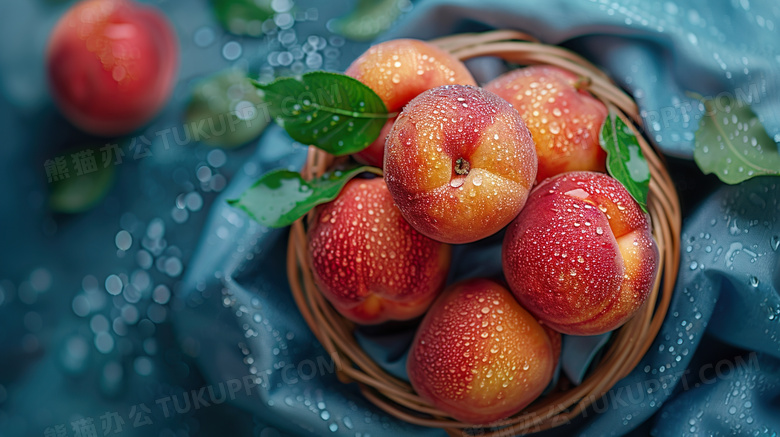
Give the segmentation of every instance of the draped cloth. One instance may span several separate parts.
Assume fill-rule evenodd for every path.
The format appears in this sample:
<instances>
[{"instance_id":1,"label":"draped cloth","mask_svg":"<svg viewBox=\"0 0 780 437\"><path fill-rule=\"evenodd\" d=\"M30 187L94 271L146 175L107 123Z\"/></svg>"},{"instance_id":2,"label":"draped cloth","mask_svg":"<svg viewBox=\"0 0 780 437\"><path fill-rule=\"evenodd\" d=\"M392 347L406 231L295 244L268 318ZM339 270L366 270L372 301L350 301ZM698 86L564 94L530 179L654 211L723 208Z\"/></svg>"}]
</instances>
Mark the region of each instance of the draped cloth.
<instances>
[{"instance_id":1,"label":"draped cloth","mask_svg":"<svg viewBox=\"0 0 780 437\"><path fill-rule=\"evenodd\" d=\"M702 175L690 162L701 110L686 90L713 97L724 94L749 102L772 137L780 138L779 54L776 45L780 12L772 2L732 2L550 1L546 2L485 0L480 2L435 0L419 2L400 24L381 38L410 37L428 39L453 33L504 28L524 30L547 43L565 45L592 60L638 100L648 137L670 160L671 172L680 189L685 213L680 272L668 315L652 347L634 370L579 418L547 435L619 435L653 429L660 435L767 431L780 429L780 421L776 414L779 376L780 262L777 239L780 234L780 178L760 177L732 187ZM309 369L307 362L327 356L296 311L284 274L286 230L266 230L218 200L213 208L182 297L190 302L177 319L181 335L195 339L209 352L199 359L211 379L222 380L248 373L246 363L235 343L244 344L256 369L271 369L257 399L245 399L241 405L267 423L292 434L325 435L333 429L376 436L407 435L445 435L442 431L414 427L384 415L358 394L355 385L343 385L328 371L290 385ZM452 279L500 275L500 239L494 239L455 249ZM386 334L364 329L356 333L361 344L388 372L404 378L404 357L412 336L409 332ZM570 378L581 378L603 340L565 338L563 367ZM265 170L273 169L280 155L266 156L271 150L289 151L298 165L303 159L302 151L292 152L289 139L278 128L265 134L252 161ZM329 418L323 421L321 410L285 400L316 392ZM495 62L471 65L482 82L501 70ZM224 198L234 197L254 181L249 177L235 178ZM229 229L230 235L215 245L215 229ZM213 271L224 271L229 280L213 277ZM247 261L243 254L257 253Z\"/></svg>"}]
</instances>

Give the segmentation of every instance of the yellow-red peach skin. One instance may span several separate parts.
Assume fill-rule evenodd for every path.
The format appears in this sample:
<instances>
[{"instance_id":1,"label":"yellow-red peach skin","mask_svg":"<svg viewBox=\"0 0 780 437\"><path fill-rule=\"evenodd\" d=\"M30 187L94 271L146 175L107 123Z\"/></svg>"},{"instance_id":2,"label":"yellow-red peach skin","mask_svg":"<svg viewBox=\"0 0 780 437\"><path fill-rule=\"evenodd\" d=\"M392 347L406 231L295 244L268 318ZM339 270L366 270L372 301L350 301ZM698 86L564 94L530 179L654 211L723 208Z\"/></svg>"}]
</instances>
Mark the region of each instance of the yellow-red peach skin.
<instances>
[{"instance_id":1,"label":"yellow-red peach skin","mask_svg":"<svg viewBox=\"0 0 780 437\"><path fill-rule=\"evenodd\" d=\"M505 100L483 89L469 86L453 85L430 89L409 102L396 121L386 143L384 168L387 185L403 215L418 231L436 240L449 243L468 243L490 236L505 227L521 211L536 176L537 161L532 138L519 114Z\"/></svg>"},{"instance_id":2,"label":"yellow-red peach skin","mask_svg":"<svg viewBox=\"0 0 780 437\"><path fill-rule=\"evenodd\" d=\"M658 268L659 252L651 231L649 218L620 183L606 174L594 172L570 172L545 180L533 190L524 209L507 229L502 249L503 270L511 289L521 304L545 324L562 333L576 335L595 335L610 331L622 325L643 305L653 286Z\"/></svg>"},{"instance_id":3,"label":"yellow-red peach skin","mask_svg":"<svg viewBox=\"0 0 780 437\"><path fill-rule=\"evenodd\" d=\"M81 129L94 134L109 136L128 133L142 126L162 109L173 89L178 61L178 44L172 26L160 11L147 5L128 0L87 0L74 4L59 21L50 35L47 53L47 69L52 96L66 117Z\"/></svg>"},{"instance_id":4,"label":"yellow-red peach skin","mask_svg":"<svg viewBox=\"0 0 780 437\"><path fill-rule=\"evenodd\" d=\"M540 395L549 383L555 366L553 349L547 333L531 314L524 310L507 289L496 282L484 279L472 279L448 287L435 302L424 318L413 342L407 364L411 384L418 394L446 413L463 422L474 424L487 424L517 413Z\"/></svg>"},{"instance_id":5,"label":"yellow-red peach skin","mask_svg":"<svg viewBox=\"0 0 780 437\"><path fill-rule=\"evenodd\" d=\"M509 102L516 108L528 126L535 143L539 163L537 182L558 174L574 170L605 171L606 154L599 144L599 133L608 112L605 105L589 93L583 86L583 79L568 71L555 66L543 65L536 65L511 71L497 78L485 85L485 89L495 93Z\"/></svg>"},{"instance_id":6,"label":"yellow-red peach skin","mask_svg":"<svg viewBox=\"0 0 780 437\"><path fill-rule=\"evenodd\" d=\"M395 39L372 46L349 66L345 74L359 80L373 90L383 101L390 113L400 111L409 101L426 90L439 86L456 84L467 85L476 85L475 80L462 62L447 52L427 42L413 39ZM354 156L361 163L382 167L385 142L388 133L395 119L391 119L386 124L378 139L365 149Z\"/></svg>"},{"instance_id":7,"label":"yellow-red peach skin","mask_svg":"<svg viewBox=\"0 0 780 437\"><path fill-rule=\"evenodd\" d=\"M376 324L391 320L406 320L420 316L430 305L443 287L449 267L451 255L451 247L433 240L415 231L400 214L382 178L350 180L335 200L317 208L314 222L308 231L309 251L314 278L322 293L344 317L361 324Z\"/></svg>"}]
</instances>

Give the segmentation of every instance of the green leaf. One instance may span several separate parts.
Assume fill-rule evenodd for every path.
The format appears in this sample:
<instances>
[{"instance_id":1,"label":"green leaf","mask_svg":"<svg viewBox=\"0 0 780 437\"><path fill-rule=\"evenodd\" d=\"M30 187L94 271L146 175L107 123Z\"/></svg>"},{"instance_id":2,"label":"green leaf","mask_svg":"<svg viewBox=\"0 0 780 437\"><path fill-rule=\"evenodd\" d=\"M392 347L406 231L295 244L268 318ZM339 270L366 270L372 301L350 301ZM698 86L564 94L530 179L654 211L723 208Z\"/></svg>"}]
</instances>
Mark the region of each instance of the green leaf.
<instances>
[{"instance_id":1,"label":"green leaf","mask_svg":"<svg viewBox=\"0 0 780 437\"><path fill-rule=\"evenodd\" d=\"M262 27L264 21L272 17L275 12L271 5L273 0L212 0L211 2L213 11L217 19L224 28L235 35L245 35L257 37L263 34Z\"/></svg>"},{"instance_id":2,"label":"green leaf","mask_svg":"<svg viewBox=\"0 0 780 437\"><path fill-rule=\"evenodd\" d=\"M374 91L359 81L343 74L317 71L304 74L301 78L280 78L269 84L252 83L263 91L270 115L283 127L293 139L302 143L313 145L337 156L355 153L361 151L376 139L386 121L397 114L389 114L384 104Z\"/></svg>"},{"instance_id":3,"label":"green leaf","mask_svg":"<svg viewBox=\"0 0 780 437\"><path fill-rule=\"evenodd\" d=\"M607 152L607 159L606 166L609 174L620 182L637 202L643 211L647 213L647 195L649 190L650 174L648 165L643 155L636 136L626 123L615 113L611 110L601 129L599 139L601 147Z\"/></svg>"},{"instance_id":4,"label":"green leaf","mask_svg":"<svg viewBox=\"0 0 780 437\"><path fill-rule=\"evenodd\" d=\"M186 126L194 126L199 131L204 133L200 141L210 146L230 148L245 144L260 135L270 122L265 103L250 80L243 72L233 69L228 69L206 79L195 86L185 113Z\"/></svg>"},{"instance_id":5,"label":"green leaf","mask_svg":"<svg viewBox=\"0 0 780 437\"><path fill-rule=\"evenodd\" d=\"M726 96L719 96L716 102L709 99L701 99L706 110L694 139L694 160L704 174L714 173L722 181L728 184L736 184L756 176L767 175L780 175L780 156L777 145L768 134L748 104L734 100Z\"/></svg>"},{"instance_id":6,"label":"green leaf","mask_svg":"<svg viewBox=\"0 0 780 437\"><path fill-rule=\"evenodd\" d=\"M356 8L347 15L332 20L328 25L330 30L347 38L358 41L367 41L371 40L390 27L403 11L407 10L411 5L408 0L358 0Z\"/></svg>"},{"instance_id":7,"label":"green leaf","mask_svg":"<svg viewBox=\"0 0 780 437\"><path fill-rule=\"evenodd\" d=\"M84 212L96 206L108 193L114 184L115 170L113 165L104 166L101 162L101 151L96 147L89 147L79 150L71 150L56 159L64 159L66 164L64 171L57 172L58 176L49 184L49 207L55 212L72 214ZM46 161L45 166L50 166L53 161ZM46 172L51 172L55 167L49 167ZM76 166L76 160L81 160L80 166ZM94 167L88 164L94 159Z\"/></svg>"},{"instance_id":8,"label":"green leaf","mask_svg":"<svg viewBox=\"0 0 780 437\"><path fill-rule=\"evenodd\" d=\"M305 181L299 173L282 169L271 171L263 175L253 186L249 188L237 199L228 200L228 203L245 211L256 221L263 225L276 228L289 226L317 205L328 202L336 198L340 191L350 179L363 172L369 172L381 175L381 171L374 167L363 166L343 171L333 171L311 181Z\"/></svg>"}]
</instances>

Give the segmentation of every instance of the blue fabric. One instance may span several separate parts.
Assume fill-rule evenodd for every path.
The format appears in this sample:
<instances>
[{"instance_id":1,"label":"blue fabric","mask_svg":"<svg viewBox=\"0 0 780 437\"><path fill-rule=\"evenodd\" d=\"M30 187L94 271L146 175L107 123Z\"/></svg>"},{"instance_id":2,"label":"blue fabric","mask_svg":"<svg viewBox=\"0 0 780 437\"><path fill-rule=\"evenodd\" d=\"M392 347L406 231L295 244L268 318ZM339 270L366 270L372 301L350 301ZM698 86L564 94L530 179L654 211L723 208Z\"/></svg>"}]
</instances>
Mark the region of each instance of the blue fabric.
<instances>
[{"instance_id":1,"label":"blue fabric","mask_svg":"<svg viewBox=\"0 0 780 437\"><path fill-rule=\"evenodd\" d=\"M561 355L560 362L563 371L571 382L576 385L580 385L585 378L591 365L599 355L599 353L608 342L612 333L605 333L605 334L590 336L572 336L566 335L562 336Z\"/></svg>"},{"instance_id":2,"label":"blue fabric","mask_svg":"<svg viewBox=\"0 0 780 437\"><path fill-rule=\"evenodd\" d=\"M765 55L733 40L737 38L766 40L777 33L757 26L743 27L744 21L757 18L753 15L735 13L742 5L719 5L671 4L660 5L625 2L623 6L593 2L562 2L558 5L534 2L483 1L477 9L465 1L432 1L419 3L411 15L383 39L406 36L426 39L455 32L511 27L527 30L546 42L570 45L595 61L636 97L648 126L648 136L669 155L687 157L692 156L692 138L701 114L685 93L687 89L714 96L724 91L749 100L772 136L778 132L777 103L778 62L767 63ZM683 396L702 399L710 385L700 389L687 386L687 369L702 338L708 333L742 348L778 355L777 324L772 316L778 307L777 251L771 247L772 235L779 233L776 178L762 178L734 187L723 187L686 222L683 266L668 317L653 347L633 373L620 382L588 416L549 434L568 435L575 431L587 435L616 435L627 433L644 422L653 423L653 415L684 385ZM451 279L480 275L497 276L498 245L488 242L476 245L473 251L458 247ZM396 348L408 345L408 335L398 339L374 338L359 333L359 340L390 373L405 377ZM769 422L736 414L733 422L743 422L746 430ZM711 253L703 246L689 249L706 225ZM772 407L761 403L772 396L758 396L753 412ZM758 229L735 233L739 224L755 223ZM578 370L570 372L583 374L589 360L580 360ZM705 30L728 32L707 34L702 31L702 22L707 23ZM757 277L759 291L748 280ZM728 305L716 305L721 294ZM740 65L740 71L720 65ZM742 202L732 206L722 198ZM733 281L734 271L742 281ZM735 28L746 30L736 36ZM716 321L708 331L708 321ZM721 41L726 35L731 44Z\"/></svg>"},{"instance_id":3,"label":"blue fabric","mask_svg":"<svg viewBox=\"0 0 780 437\"><path fill-rule=\"evenodd\" d=\"M723 93L749 101L775 142L780 142L780 115L776 109L780 90L776 41L778 33L773 20L778 20L776 5L771 0L716 2L697 0L678 2L609 1L605 0L575 1L562 0L545 2L501 0L483 0L477 8L468 0L434 0L420 3L410 17L386 37L409 36L428 39L450 33L495 28L520 29L531 33L545 43L572 45L582 54L604 68L616 82L631 92L641 109L649 137L666 152L674 156L691 157L693 133L697 127L701 112L694 100L685 94L690 90L713 97Z\"/></svg>"},{"instance_id":4,"label":"blue fabric","mask_svg":"<svg viewBox=\"0 0 780 437\"><path fill-rule=\"evenodd\" d=\"M266 230L226 204L265 171L277 167L298 168L306 150L272 125L257 143L225 152L226 165L207 165L210 149L194 142L168 149L154 133L180 125L192 81L231 65L265 73L269 54L283 49L276 34L263 39L237 38L223 33L209 15L207 3L171 0L159 4L174 24L181 43L182 60L176 92L161 116L138 132L152 139L153 156L117 166L117 182L108 198L90 212L72 216L53 215L45 206L46 188L43 160L76 145L106 141L79 133L58 114L46 92L43 67L45 39L66 4L41 0L3 4L0 22L0 127L5 137L0 156L0 344L0 436L42 435L47 431L77 435L74 421L91 418L102 435L101 415L117 411L126 422L121 435L298 435L445 436L442 431L411 426L388 416L362 398L354 384L344 386L335 376L336 365L308 330L290 296L285 274L286 230ZM650 140L663 150L681 197L685 217L680 272L668 316L653 346L633 372L577 419L543 435L654 435L769 434L780 432L777 414L780 395L780 186L780 178L762 177L731 187L702 175L692 162L692 138L702 114L686 90L713 97L723 94L749 101L772 138L780 143L780 10L774 0L581 1L481 0L421 0L381 40L404 36L427 39L456 32L509 28L525 30L546 42L570 47L592 60L637 98ZM474 246L456 248L450 281L475 276L499 277L500 236ZM399 329L386 335L363 329L358 338L383 367L402 377L409 330ZM349 2L338 2L294 23L298 44L311 36L330 37L326 21L350 10ZM176 259L185 265L183 273L167 274L158 267L139 267L141 250L152 252L154 244L165 246L158 259ZM231 400L174 410L171 400L191 400L204 387L229 391ZM346 42L323 67L342 71L368 44ZM171 220L180 195L200 194L204 207L192 209L184 223ZM230 181L225 191L206 189L197 172L202 166ZM114 347L107 352L96 349L105 337L104 321L133 320L131 306L140 312L135 323L108 329ZM109 274L138 287L141 296L107 294ZM483 82L503 68L493 61L471 63ZM228 62L220 52L225 42L240 41L244 56ZM134 236L130 251L118 250L114 239L121 228ZM156 285L166 285L176 297L160 305L152 297ZM142 403L150 408L149 425L133 426ZM298 0L295 8L301 13L320 6L318 2ZM587 360L572 360L571 375L587 371ZM196 45L204 28L211 30L212 44ZM148 239L161 222L164 238ZM86 301L89 315L79 315Z\"/></svg>"}]
</instances>

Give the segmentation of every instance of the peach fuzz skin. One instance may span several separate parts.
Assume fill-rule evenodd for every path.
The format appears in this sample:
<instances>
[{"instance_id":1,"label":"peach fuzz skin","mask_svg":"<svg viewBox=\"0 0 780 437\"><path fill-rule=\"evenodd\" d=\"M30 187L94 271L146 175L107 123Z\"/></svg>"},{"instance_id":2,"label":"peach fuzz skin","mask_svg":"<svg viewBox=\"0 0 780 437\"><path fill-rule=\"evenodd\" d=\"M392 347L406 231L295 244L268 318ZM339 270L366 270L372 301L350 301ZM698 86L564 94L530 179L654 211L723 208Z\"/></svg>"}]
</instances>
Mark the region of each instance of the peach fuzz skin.
<instances>
[{"instance_id":1,"label":"peach fuzz skin","mask_svg":"<svg viewBox=\"0 0 780 437\"><path fill-rule=\"evenodd\" d=\"M393 202L382 178L350 180L335 201L321 205L316 209L315 218L308 231L310 262L315 281L323 294L340 314L353 321L362 324L376 324L391 320L407 320L420 316L430 305L442 289L450 265L451 247L430 239L417 232L406 222Z\"/></svg>"},{"instance_id":2,"label":"peach fuzz skin","mask_svg":"<svg viewBox=\"0 0 780 437\"><path fill-rule=\"evenodd\" d=\"M448 243L468 243L490 236L506 226L521 211L536 175L536 156L532 138L516 110L496 95L476 87L453 85L431 89L413 99L398 117L388 138L385 150L384 172L388 187L405 218L420 232L436 240Z\"/></svg>"},{"instance_id":3,"label":"peach fuzz skin","mask_svg":"<svg viewBox=\"0 0 780 437\"><path fill-rule=\"evenodd\" d=\"M363 150L353 155L354 159L360 163L363 164L381 168L383 167L383 162L386 140L393 126L396 116L392 119L387 121L381 130L378 138Z\"/></svg>"},{"instance_id":4,"label":"peach fuzz skin","mask_svg":"<svg viewBox=\"0 0 780 437\"><path fill-rule=\"evenodd\" d=\"M555 366L553 345L545 330L532 315L522 308L507 289L495 282L484 279L473 279L449 286L435 302L423 320L414 339L407 363L407 369L411 384L417 393L442 411L463 422L474 424L487 424L517 413L540 395L549 383Z\"/></svg>"},{"instance_id":5,"label":"peach fuzz skin","mask_svg":"<svg viewBox=\"0 0 780 437\"><path fill-rule=\"evenodd\" d=\"M610 331L622 325L643 305L654 283L658 267L659 253L651 231L649 218L620 183L606 174L591 172L571 172L545 180L533 190L524 209L507 229L502 249L503 270L511 289L521 304L545 324L562 333L576 335L595 335Z\"/></svg>"},{"instance_id":6,"label":"peach fuzz skin","mask_svg":"<svg viewBox=\"0 0 780 437\"><path fill-rule=\"evenodd\" d=\"M578 76L570 72L554 66L536 65L511 71L486 84L484 88L505 99L516 108L526 123L535 142L538 159L537 182L564 172L581 170L605 172L606 154L599 144L599 133L608 112L605 105L580 86L581 80Z\"/></svg>"},{"instance_id":7,"label":"peach fuzz skin","mask_svg":"<svg viewBox=\"0 0 780 437\"><path fill-rule=\"evenodd\" d=\"M173 89L178 61L178 44L172 26L161 12L147 5L128 0L88 0L74 4L58 22L49 38L47 54L47 70L52 96L66 117L74 124L86 132L107 136L125 134L142 126L162 109Z\"/></svg>"},{"instance_id":8,"label":"peach fuzz skin","mask_svg":"<svg viewBox=\"0 0 780 437\"><path fill-rule=\"evenodd\" d=\"M359 80L373 90L383 101L389 112L398 112L411 100L424 91L439 86L456 84L476 86L476 82L464 64L449 53L427 42L411 39L397 39L374 45L354 61L346 70L345 74ZM355 159L362 163L378 167L382 167L385 141L394 121L392 118L386 124L378 139L364 150L354 155Z\"/></svg>"}]
</instances>

